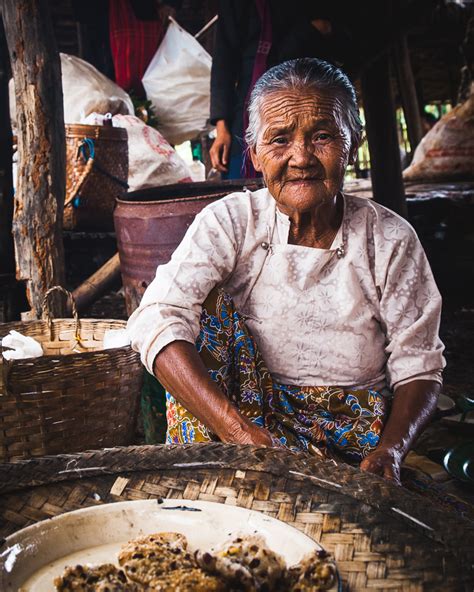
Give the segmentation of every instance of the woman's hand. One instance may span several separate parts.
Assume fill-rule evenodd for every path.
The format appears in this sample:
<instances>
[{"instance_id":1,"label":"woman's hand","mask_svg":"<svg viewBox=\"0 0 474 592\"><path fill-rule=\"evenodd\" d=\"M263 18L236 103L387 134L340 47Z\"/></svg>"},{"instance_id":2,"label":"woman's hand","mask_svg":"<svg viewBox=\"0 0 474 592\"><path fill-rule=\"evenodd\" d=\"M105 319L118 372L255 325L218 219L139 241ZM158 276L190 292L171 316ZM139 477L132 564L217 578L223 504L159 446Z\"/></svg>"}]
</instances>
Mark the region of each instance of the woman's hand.
<instances>
[{"instance_id":1,"label":"woman's hand","mask_svg":"<svg viewBox=\"0 0 474 592\"><path fill-rule=\"evenodd\" d=\"M239 423L228 428L228 433L221 440L227 443L244 444L250 444L256 446L271 447L273 443L269 432L265 429L257 426L252 422L243 418L244 421L237 422Z\"/></svg>"},{"instance_id":2,"label":"woman's hand","mask_svg":"<svg viewBox=\"0 0 474 592\"><path fill-rule=\"evenodd\" d=\"M176 341L167 345L156 357L154 365L155 375L161 383L185 408L205 425L224 443L249 444L257 446L272 446L272 438L267 430L259 427L242 415L229 399L224 394L210 377L194 345L183 341Z\"/></svg>"},{"instance_id":3,"label":"woman's hand","mask_svg":"<svg viewBox=\"0 0 474 592\"><path fill-rule=\"evenodd\" d=\"M209 152L210 157L213 168L221 172L228 172L228 166L231 142L231 134L225 120L219 120L216 124L216 137Z\"/></svg>"},{"instance_id":4,"label":"woman's hand","mask_svg":"<svg viewBox=\"0 0 474 592\"><path fill-rule=\"evenodd\" d=\"M157 9L158 15L163 24L167 27L169 23L169 17L176 18L176 9L173 7L160 0L157 3Z\"/></svg>"},{"instance_id":5,"label":"woman's hand","mask_svg":"<svg viewBox=\"0 0 474 592\"><path fill-rule=\"evenodd\" d=\"M400 475L400 469L402 461L434 413L440 389L440 385L436 381L419 379L400 386L396 389L390 415L383 431L380 442L377 448L363 460L360 466L361 470L376 474L390 480L396 484L401 486Z\"/></svg>"},{"instance_id":6,"label":"woman's hand","mask_svg":"<svg viewBox=\"0 0 474 592\"><path fill-rule=\"evenodd\" d=\"M401 454L395 450L390 448L378 448L365 458L360 465L361 470L381 476L393 482L397 485L401 485L400 476Z\"/></svg>"}]
</instances>

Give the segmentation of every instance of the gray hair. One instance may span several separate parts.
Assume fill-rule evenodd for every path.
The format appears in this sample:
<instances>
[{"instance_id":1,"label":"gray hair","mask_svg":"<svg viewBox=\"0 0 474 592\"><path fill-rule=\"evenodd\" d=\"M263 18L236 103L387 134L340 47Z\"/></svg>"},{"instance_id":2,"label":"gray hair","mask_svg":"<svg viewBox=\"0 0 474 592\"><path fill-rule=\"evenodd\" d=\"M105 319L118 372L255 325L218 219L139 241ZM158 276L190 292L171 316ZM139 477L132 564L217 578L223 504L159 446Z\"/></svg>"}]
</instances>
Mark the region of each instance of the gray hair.
<instances>
[{"instance_id":1,"label":"gray hair","mask_svg":"<svg viewBox=\"0 0 474 592\"><path fill-rule=\"evenodd\" d=\"M349 129L353 146L358 145L361 140L363 127L360 117L354 87L345 73L329 63L315 58L301 58L284 62L270 69L258 79L251 93L248 108L249 122L245 135L245 139L249 147L255 147L257 143L260 121L261 106L264 98L274 92L292 90L328 89L334 91L343 103L344 107L342 114Z\"/></svg>"}]
</instances>

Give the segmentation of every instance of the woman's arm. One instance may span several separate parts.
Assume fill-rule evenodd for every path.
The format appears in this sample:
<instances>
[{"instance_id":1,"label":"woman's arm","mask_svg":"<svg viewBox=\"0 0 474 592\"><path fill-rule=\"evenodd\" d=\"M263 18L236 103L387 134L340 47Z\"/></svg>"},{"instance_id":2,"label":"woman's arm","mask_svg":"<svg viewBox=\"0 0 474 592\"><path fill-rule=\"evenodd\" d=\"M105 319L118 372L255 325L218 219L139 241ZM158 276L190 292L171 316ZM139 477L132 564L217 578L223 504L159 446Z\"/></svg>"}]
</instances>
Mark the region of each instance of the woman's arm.
<instances>
[{"instance_id":1,"label":"woman's arm","mask_svg":"<svg viewBox=\"0 0 474 592\"><path fill-rule=\"evenodd\" d=\"M227 172L232 138L228 122L223 119L216 120L216 137L209 152L212 166L217 170L221 172Z\"/></svg>"},{"instance_id":2,"label":"woman's arm","mask_svg":"<svg viewBox=\"0 0 474 592\"><path fill-rule=\"evenodd\" d=\"M444 347L438 336L441 310L441 297L437 288L427 259L417 235L411 226L397 215L387 211L376 226L374 235L376 256L375 277L380 295L380 325L386 336L385 352L387 356L386 373L388 385L394 392L392 408L377 449L361 463L361 468L400 483L400 468L402 461L433 414L441 386L441 373L445 363L442 353Z\"/></svg>"},{"instance_id":3,"label":"woman's arm","mask_svg":"<svg viewBox=\"0 0 474 592\"><path fill-rule=\"evenodd\" d=\"M242 239L242 227L246 228L247 220L244 200L239 199L239 208L230 207L224 198L205 208L196 217L168 264L158 266L155 278L145 291L141 303L128 320L127 329L130 336L132 348L140 353L142 362L150 373L154 374L154 363L157 356L165 346L176 341L184 341L194 344L199 333L202 304L211 290L225 281L235 268ZM239 217L242 212L242 225L239 222Z\"/></svg>"},{"instance_id":4,"label":"woman's arm","mask_svg":"<svg viewBox=\"0 0 474 592\"><path fill-rule=\"evenodd\" d=\"M226 197L208 206L198 214L169 262L158 267L155 279L146 290L139 307L130 317L127 327L133 349L140 352L142 361L149 372L155 375L168 391L196 417L225 442L248 443L260 445L270 444L271 439L265 432L240 415L211 379L195 348L195 343L200 331L200 321L202 306L210 292L217 286L222 286L235 270L245 239L244 234L254 223L252 205L248 195L237 194Z\"/></svg>"},{"instance_id":5,"label":"woman's arm","mask_svg":"<svg viewBox=\"0 0 474 592\"><path fill-rule=\"evenodd\" d=\"M210 111L210 123L216 125L216 137L209 152L213 168L221 172L226 172L228 168L231 143L232 139L230 130L235 108L236 98L236 84L238 80L242 57L242 45L241 36L243 28L243 22L242 15L244 2L230 2L226 0L220 0L218 7L218 17L211 72Z\"/></svg>"},{"instance_id":6,"label":"woman's arm","mask_svg":"<svg viewBox=\"0 0 474 592\"><path fill-rule=\"evenodd\" d=\"M400 485L400 469L402 461L413 445L416 440L427 424L435 411L441 384L431 380L414 380L398 387L395 391L391 412L376 450L365 458L360 465L360 469L385 477Z\"/></svg>"},{"instance_id":7,"label":"woman's arm","mask_svg":"<svg viewBox=\"0 0 474 592\"><path fill-rule=\"evenodd\" d=\"M240 413L209 376L207 370L200 358L194 345L184 341L174 341L166 346L156 357L154 364L154 374L165 388L172 393L174 398L199 420L222 441L227 443L250 444L261 446L272 446L272 441L268 432L254 424Z\"/></svg>"}]
</instances>

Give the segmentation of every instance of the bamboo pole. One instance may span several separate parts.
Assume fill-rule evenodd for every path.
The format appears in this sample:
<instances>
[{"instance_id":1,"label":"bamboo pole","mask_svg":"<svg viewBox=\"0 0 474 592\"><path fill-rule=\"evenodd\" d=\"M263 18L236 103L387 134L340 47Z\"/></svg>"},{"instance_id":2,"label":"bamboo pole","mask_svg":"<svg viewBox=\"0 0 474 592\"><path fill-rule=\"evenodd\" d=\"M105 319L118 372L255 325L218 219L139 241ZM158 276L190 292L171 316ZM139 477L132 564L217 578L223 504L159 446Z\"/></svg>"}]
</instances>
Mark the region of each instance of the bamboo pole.
<instances>
[{"instance_id":1,"label":"bamboo pole","mask_svg":"<svg viewBox=\"0 0 474 592\"><path fill-rule=\"evenodd\" d=\"M423 129L421 115L409 53L406 36L405 34L401 34L398 40L394 45L394 54L398 81L410 144L412 154L423 137Z\"/></svg>"},{"instance_id":2,"label":"bamboo pole","mask_svg":"<svg viewBox=\"0 0 474 592\"><path fill-rule=\"evenodd\" d=\"M113 257L108 260L103 266L87 279L77 288L72 293L78 312L80 313L104 294L117 279L120 278L120 264L119 255L117 252Z\"/></svg>"}]
</instances>

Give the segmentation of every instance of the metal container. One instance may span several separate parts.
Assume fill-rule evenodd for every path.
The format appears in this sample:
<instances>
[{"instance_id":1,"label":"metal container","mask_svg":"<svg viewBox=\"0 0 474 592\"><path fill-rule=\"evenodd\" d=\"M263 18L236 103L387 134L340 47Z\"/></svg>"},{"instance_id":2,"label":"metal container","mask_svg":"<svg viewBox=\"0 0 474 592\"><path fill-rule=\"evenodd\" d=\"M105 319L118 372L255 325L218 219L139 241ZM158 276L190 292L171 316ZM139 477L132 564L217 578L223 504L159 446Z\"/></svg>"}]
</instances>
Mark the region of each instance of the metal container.
<instances>
[{"instance_id":1,"label":"metal container","mask_svg":"<svg viewBox=\"0 0 474 592\"><path fill-rule=\"evenodd\" d=\"M158 266L168 262L197 213L210 203L230 193L247 189L254 190L262 187L262 181L257 179L213 182L184 183L143 190L130 193L124 198L117 200L114 218L127 311L129 315L137 308L145 290L154 277Z\"/></svg>"}]
</instances>

